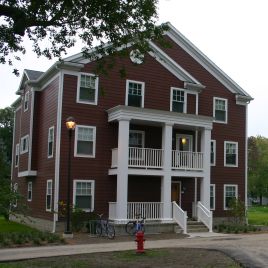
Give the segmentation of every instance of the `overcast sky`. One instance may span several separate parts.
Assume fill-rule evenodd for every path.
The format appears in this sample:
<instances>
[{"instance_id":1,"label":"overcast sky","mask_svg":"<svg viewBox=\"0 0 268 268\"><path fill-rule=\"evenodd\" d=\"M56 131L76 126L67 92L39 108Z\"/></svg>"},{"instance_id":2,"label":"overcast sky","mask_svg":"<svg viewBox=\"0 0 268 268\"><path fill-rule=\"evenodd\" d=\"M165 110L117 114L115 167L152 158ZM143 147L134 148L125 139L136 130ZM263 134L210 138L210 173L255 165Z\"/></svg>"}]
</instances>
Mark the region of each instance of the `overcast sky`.
<instances>
[{"instance_id":1,"label":"overcast sky","mask_svg":"<svg viewBox=\"0 0 268 268\"><path fill-rule=\"evenodd\" d=\"M267 124L268 107L267 103L268 97L268 70L267 66L268 60L268 0L159 0L159 22L170 22L184 35L216 64L254 98L249 107L249 118L248 135L260 135L268 137L268 122ZM20 78L15 77L12 73L11 67L0 64L0 77L1 83L0 90L1 94L0 103L0 109L10 105L16 98L15 92L19 86ZM22 59L21 63L16 63L16 66L22 74L23 69L31 69L43 71L47 70L56 60L49 61L44 58L37 58L35 54L31 52L31 44L26 43L27 53ZM68 56L79 52L82 46L78 44L77 46L69 51Z\"/></svg>"}]
</instances>

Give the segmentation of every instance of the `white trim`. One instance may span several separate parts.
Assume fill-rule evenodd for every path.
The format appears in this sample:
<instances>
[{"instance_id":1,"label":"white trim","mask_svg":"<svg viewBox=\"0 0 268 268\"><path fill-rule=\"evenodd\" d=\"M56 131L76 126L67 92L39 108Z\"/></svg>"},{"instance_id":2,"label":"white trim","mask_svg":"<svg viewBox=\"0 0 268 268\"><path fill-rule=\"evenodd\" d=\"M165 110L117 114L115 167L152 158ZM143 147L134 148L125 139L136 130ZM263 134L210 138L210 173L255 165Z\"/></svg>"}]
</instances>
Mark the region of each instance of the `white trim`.
<instances>
[{"instance_id":1,"label":"white trim","mask_svg":"<svg viewBox=\"0 0 268 268\"><path fill-rule=\"evenodd\" d=\"M79 182L91 183L91 208L86 209L82 209L87 212L91 212L94 211L94 207L95 191L95 180L78 180L78 179L73 181L73 204L75 207L76 203L76 189L77 185L75 185Z\"/></svg>"},{"instance_id":2,"label":"white trim","mask_svg":"<svg viewBox=\"0 0 268 268\"><path fill-rule=\"evenodd\" d=\"M212 208L210 203L210 210L215 210L215 206L216 202L215 203L216 197L216 193L215 188L216 190L216 184L210 184L210 187L213 187L213 204ZM210 194L210 198L211 200L211 196Z\"/></svg>"},{"instance_id":3,"label":"white trim","mask_svg":"<svg viewBox=\"0 0 268 268\"><path fill-rule=\"evenodd\" d=\"M31 87L31 107L30 124L30 131L29 142L29 146L28 163L28 170L31 170L32 154L32 148L33 132L33 124L34 110L35 94L35 93Z\"/></svg>"},{"instance_id":4,"label":"white trim","mask_svg":"<svg viewBox=\"0 0 268 268\"><path fill-rule=\"evenodd\" d=\"M146 147L145 146L145 131L137 130L129 130L129 134L132 133L137 133L142 135L142 148ZM133 147L133 146L129 144L129 147Z\"/></svg>"},{"instance_id":5,"label":"white trim","mask_svg":"<svg viewBox=\"0 0 268 268\"><path fill-rule=\"evenodd\" d=\"M33 195L32 186L32 181L29 181L27 187L27 201L31 202L32 200L32 193ZM29 198L29 192L31 192L31 198Z\"/></svg>"},{"instance_id":6,"label":"white trim","mask_svg":"<svg viewBox=\"0 0 268 268\"><path fill-rule=\"evenodd\" d=\"M24 96L23 101L23 108L24 112L28 111L29 105L29 91L27 91Z\"/></svg>"},{"instance_id":7,"label":"white trim","mask_svg":"<svg viewBox=\"0 0 268 268\"><path fill-rule=\"evenodd\" d=\"M16 150L14 155L15 144L15 138L16 122L16 112L13 112L13 121L14 123L13 128L13 132L12 137L13 135L12 142L12 153L11 168L11 182L12 182L14 174L14 169L16 166L14 164L15 160L14 162L14 156L16 154ZM18 165L19 163L19 156L18 158ZM18 155L19 153L19 148L18 150Z\"/></svg>"},{"instance_id":8,"label":"white trim","mask_svg":"<svg viewBox=\"0 0 268 268\"><path fill-rule=\"evenodd\" d=\"M213 144L213 150L214 158L213 156L214 161L212 164L210 160L210 163L211 166L216 166L216 154L217 156L216 151L216 140L211 139L211 143ZM211 160L211 157L210 158Z\"/></svg>"},{"instance_id":9,"label":"white trim","mask_svg":"<svg viewBox=\"0 0 268 268\"><path fill-rule=\"evenodd\" d=\"M60 77L60 74L58 73L56 74L51 78L44 84L39 88L35 88L35 91L42 91L43 90L50 84L59 77Z\"/></svg>"},{"instance_id":10,"label":"white trim","mask_svg":"<svg viewBox=\"0 0 268 268\"><path fill-rule=\"evenodd\" d=\"M174 90L179 91L180 91L184 92L184 96L183 109L183 113L187 113L187 91L184 89L183 88L171 87L170 90L170 111L172 112L176 112L178 111L173 111L173 92Z\"/></svg>"},{"instance_id":11,"label":"white trim","mask_svg":"<svg viewBox=\"0 0 268 268\"><path fill-rule=\"evenodd\" d=\"M47 212L51 212L52 211L53 201L52 203L53 199L52 201L53 193L53 183L52 179L48 179L50 180L47 180L46 187L46 198L45 196L46 210ZM51 196L50 204L50 208L47 208L47 197L48 195ZM48 185L49 184L51 184L51 194L48 194L48 188L49 190Z\"/></svg>"},{"instance_id":12,"label":"white trim","mask_svg":"<svg viewBox=\"0 0 268 268\"><path fill-rule=\"evenodd\" d=\"M27 171L18 172L18 177L22 177L35 176L37 175L37 171L31 170L25 170Z\"/></svg>"},{"instance_id":13,"label":"white trim","mask_svg":"<svg viewBox=\"0 0 268 268\"><path fill-rule=\"evenodd\" d=\"M230 209L226 207L226 187L235 187L235 198L238 198L238 185L236 184L224 184L224 194L223 198L224 204L224 210L228 210Z\"/></svg>"},{"instance_id":14,"label":"white trim","mask_svg":"<svg viewBox=\"0 0 268 268\"><path fill-rule=\"evenodd\" d=\"M98 93L99 77L94 74L90 73L88 73L80 72L79 74L78 72L77 85L77 93L76 102L79 103L84 104L97 105L98 101ZM94 77L95 79L95 100L93 103L92 101L80 100L80 89L81 77L82 75L87 76Z\"/></svg>"},{"instance_id":15,"label":"white trim","mask_svg":"<svg viewBox=\"0 0 268 268\"><path fill-rule=\"evenodd\" d=\"M74 153L74 157L80 157L91 158L95 158L96 144L96 127L94 126L80 125L76 125L75 132ZM78 129L80 128L88 128L93 130L93 150L92 155L81 154L77 153L77 149L78 133Z\"/></svg>"},{"instance_id":16,"label":"white trim","mask_svg":"<svg viewBox=\"0 0 268 268\"><path fill-rule=\"evenodd\" d=\"M53 230L51 231L55 232L56 230L56 222L58 219L58 208L59 192L60 162L60 157L61 135L62 107L63 89L63 85L64 75L62 71L60 71L59 76L58 101L57 99L57 113L56 134L55 155L55 168L54 189L54 201L53 208L54 206L53 225Z\"/></svg>"},{"instance_id":17,"label":"white trim","mask_svg":"<svg viewBox=\"0 0 268 268\"><path fill-rule=\"evenodd\" d=\"M15 147L15 156L14 161L15 159L14 164L15 168L17 168L19 164L19 160L20 150L20 145L18 142ZM16 164L16 161L16 157L18 157L18 160ZM14 131L15 133L15 130Z\"/></svg>"},{"instance_id":18,"label":"white trim","mask_svg":"<svg viewBox=\"0 0 268 268\"><path fill-rule=\"evenodd\" d=\"M238 142L228 141L224 141L224 166L227 167L238 167ZM227 142L229 144L235 144L236 146L236 164L227 164L226 161L226 146Z\"/></svg>"},{"instance_id":19,"label":"white trim","mask_svg":"<svg viewBox=\"0 0 268 268\"><path fill-rule=\"evenodd\" d=\"M141 106L140 108L143 108L144 106L145 90L145 82L140 81L132 80L127 79L126 82L126 88L125 101L125 105L128 106L128 97L129 83L132 83L141 84L142 88L141 89L142 93L142 97Z\"/></svg>"},{"instance_id":20,"label":"white trim","mask_svg":"<svg viewBox=\"0 0 268 268\"><path fill-rule=\"evenodd\" d=\"M217 123L227 124L228 122L228 99L217 97L213 97L213 112L214 122ZM221 121L216 119L216 100L220 100L225 101L225 105L226 111L225 109L226 114L225 121Z\"/></svg>"},{"instance_id":21,"label":"white trim","mask_svg":"<svg viewBox=\"0 0 268 268\"><path fill-rule=\"evenodd\" d=\"M245 131L245 205L246 211L247 213L248 205L248 172L248 139L248 106L247 104L245 108L246 110L246 114ZM248 219L246 216L246 220L248 221Z\"/></svg>"},{"instance_id":22,"label":"white trim","mask_svg":"<svg viewBox=\"0 0 268 268\"><path fill-rule=\"evenodd\" d=\"M18 193L18 183L16 183L18 182L14 183L13 187L13 191L14 193ZM14 205L13 203L13 207L17 207L17 201L18 201L16 198Z\"/></svg>"},{"instance_id":23,"label":"white trim","mask_svg":"<svg viewBox=\"0 0 268 268\"><path fill-rule=\"evenodd\" d=\"M54 130L54 126L52 126L48 129L48 142L47 147L48 145L47 150L47 157L49 158L53 158L54 152L54 138L55 134ZM50 141L52 144L52 151L50 155L49 153L49 147ZM53 131L53 136L51 142L49 139L50 139L50 131Z\"/></svg>"},{"instance_id":24,"label":"white trim","mask_svg":"<svg viewBox=\"0 0 268 268\"><path fill-rule=\"evenodd\" d=\"M24 154L29 152L29 136L28 134L26 135L22 137L21 136L20 145L20 155ZM23 140L26 140L26 146L24 147L26 147L23 151Z\"/></svg>"}]
</instances>

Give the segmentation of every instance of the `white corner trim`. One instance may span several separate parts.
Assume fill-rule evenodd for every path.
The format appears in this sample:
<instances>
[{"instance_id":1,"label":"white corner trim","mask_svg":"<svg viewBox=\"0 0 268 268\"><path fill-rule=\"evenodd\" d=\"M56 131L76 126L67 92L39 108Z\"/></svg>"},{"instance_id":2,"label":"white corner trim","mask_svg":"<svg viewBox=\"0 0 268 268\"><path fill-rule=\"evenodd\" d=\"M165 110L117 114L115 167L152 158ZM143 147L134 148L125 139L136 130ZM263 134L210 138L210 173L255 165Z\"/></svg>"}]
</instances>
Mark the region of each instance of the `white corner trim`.
<instances>
[{"instance_id":1,"label":"white corner trim","mask_svg":"<svg viewBox=\"0 0 268 268\"><path fill-rule=\"evenodd\" d=\"M31 87L31 107L30 122L30 126L29 141L29 145L28 162L28 170L31 170L32 152L32 144L33 136L32 138L33 134L33 124L34 110L35 94L34 90Z\"/></svg>"}]
</instances>

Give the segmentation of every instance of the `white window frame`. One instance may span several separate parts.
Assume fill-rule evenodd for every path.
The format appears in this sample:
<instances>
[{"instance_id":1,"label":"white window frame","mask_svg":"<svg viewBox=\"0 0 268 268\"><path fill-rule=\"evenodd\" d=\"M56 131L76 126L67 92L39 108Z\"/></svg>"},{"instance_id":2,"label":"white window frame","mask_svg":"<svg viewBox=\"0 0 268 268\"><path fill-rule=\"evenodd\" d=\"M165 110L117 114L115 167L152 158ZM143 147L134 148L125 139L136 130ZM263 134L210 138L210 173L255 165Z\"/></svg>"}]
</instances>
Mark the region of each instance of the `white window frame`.
<instances>
[{"instance_id":1,"label":"white window frame","mask_svg":"<svg viewBox=\"0 0 268 268\"><path fill-rule=\"evenodd\" d=\"M86 73L82 72L83 73L79 73L77 81L77 97L76 99L77 103L87 104L92 105L97 105L98 103L98 93L99 81L99 77L94 74L90 73ZM95 100L93 103L92 101L80 100L80 89L81 77L82 75L94 77L95 79Z\"/></svg>"},{"instance_id":2,"label":"white window frame","mask_svg":"<svg viewBox=\"0 0 268 268\"><path fill-rule=\"evenodd\" d=\"M77 157L94 158L95 158L96 146L96 127L94 126L80 125L76 125L75 132L75 141L74 156ZM80 128L88 128L93 129L93 151L92 155L81 154L77 153L77 149L78 135L78 129Z\"/></svg>"},{"instance_id":3,"label":"white window frame","mask_svg":"<svg viewBox=\"0 0 268 268\"><path fill-rule=\"evenodd\" d=\"M213 100L213 112L214 122L218 123L227 124L228 120L228 99L218 97L214 97ZM225 101L226 109L225 111L226 113L225 121L216 120L216 100L221 100Z\"/></svg>"},{"instance_id":4,"label":"white window frame","mask_svg":"<svg viewBox=\"0 0 268 268\"><path fill-rule=\"evenodd\" d=\"M73 181L73 202L74 208L76 205L76 195L77 183L82 182L83 184L83 182L87 183L91 183L91 197L92 195L91 204L91 208L85 209L83 209L83 211L88 212L93 212L94 210L94 205L95 201L94 203L95 197L95 180L85 180L77 179Z\"/></svg>"},{"instance_id":5,"label":"white window frame","mask_svg":"<svg viewBox=\"0 0 268 268\"><path fill-rule=\"evenodd\" d=\"M228 141L224 141L224 166L227 167L238 167L238 142ZM226 161L226 145L229 144L235 144L236 146L236 164L227 164Z\"/></svg>"},{"instance_id":6,"label":"white window frame","mask_svg":"<svg viewBox=\"0 0 268 268\"><path fill-rule=\"evenodd\" d=\"M238 196L238 185L236 184L224 184L224 197L223 195L224 199L223 197L224 201L223 199L224 203L224 210L230 210L230 208L226 207L226 188L229 187L235 187L235 197L237 200Z\"/></svg>"},{"instance_id":7,"label":"white window frame","mask_svg":"<svg viewBox=\"0 0 268 268\"><path fill-rule=\"evenodd\" d=\"M29 135L26 135L21 138L20 147L20 154L28 153L29 149ZM26 145L25 147L27 148L23 149L23 144L24 142L22 141L26 140Z\"/></svg>"},{"instance_id":8,"label":"white window frame","mask_svg":"<svg viewBox=\"0 0 268 268\"><path fill-rule=\"evenodd\" d=\"M24 103L23 108L24 106L24 112L26 112L28 110L29 106L29 92L28 90L25 94L24 99Z\"/></svg>"},{"instance_id":9,"label":"white window frame","mask_svg":"<svg viewBox=\"0 0 268 268\"><path fill-rule=\"evenodd\" d=\"M51 212L52 210L52 206L53 190L53 184L52 179L48 179L50 180L47 180L46 189L46 200L45 198L46 206L46 210L47 212ZM51 201L50 204L51 207L49 208L47 207L48 203L47 202L47 198L49 195L51 199L49 200ZM50 194L48 190L49 190L50 188L51 192ZM48 187L50 183L51 187L51 188Z\"/></svg>"},{"instance_id":10,"label":"white window frame","mask_svg":"<svg viewBox=\"0 0 268 268\"><path fill-rule=\"evenodd\" d=\"M13 191L14 193L18 193L18 183L14 183L13 187ZM16 209L17 205L17 198L14 202L13 207L15 207Z\"/></svg>"},{"instance_id":11,"label":"white window frame","mask_svg":"<svg viewBox=\"0 0 268 268\"><path fill-rule=\"evenodd\" d=\"M20 149L20 144L18 144L20 143L16 144L15 151L15 164L14 162L16 168L17 166L18 168L19 163L19 159Z\"/></svg>"},{"instance_id":12,"label":"white window frame","mask_svg":"<svg viewBox=\"0 0 268 268\"><path fill-rule=\"evenodd\" d=\"M125 105L128 106L128 95L129 87L129 83L132 83L141 84L142 88L141 86L142 96L141 107L139 108L144 108L144 104L145 88L145 82L133 80L128 80L127 78L126 83L126 88L125 101Z\"/></svg>"},{"instance_id":13,"label":"white window frame","mask_svg":"<svg viewBox=\"0 0 268 268\"><path fill-rule=\"evenodd\" d=\"M47 157L49 158L53 158L54 152L54 126L53 126L49 128L48 133L48 142L47 153ZM49 144L52 143L52 151L50 155L49 153ZM51 141L50 139L51 135L50 134L51 130L53 134L52 139Z\"/></svg>"},{"instance_id":14,"label":"white window frame","mask_svg":"<svg viewBox=\"0 0 268 268\"><path fill-rule=\"evenodd\" d=\"M214 158L213 156L214 161L212 164L210 160L211 167L212 166L216 166L216 140L211 140L211 144L213 144L213 152ZM211 156L210 159L211 161Z\"/></svg>"},{"instance_id":15,"label":"white window frame","mask_svg":"<svg viewBox=\"0 0 268 268\"><path fill-rule=\"evenodd\" d=\"M210 210L215 210L215 205L216 201L215 203L216 197L215 195L216 191L215 192L216 185L214 184L210 184L210 187L213 187L213 203L211 208L211 203L210 206ZM210 200L212 196L210 194Z\"/></svg>"},{"instance_id":16,"label":"white window frame","mask_svg":"<svg viewBox=\"0 0 268 268\"><path fill-rule=\"evenodd\" d=\"M33 195L32 186L32 181L30 181L28 182L27 191L27 201L31 202L32 200L32 193ZM30 199L29 197L29 193L31 193L30 195Z\"/></svg>"},{"instance_id":17,"label":"white window frame","mask_svg":"<svg viewBox=\"0 0 268 268\"><path fill-rule=\"evenodd\" d=\"M171 87L170 92L170 111L172 111L173 112L173 91L175 90L179 91L183 91L184 93L184 98L183 109L183 113L187 113L187 94L186 90L181 88ZM174 111L174 113L175 112L177 111Z\"/></svg>"}]
</instances>

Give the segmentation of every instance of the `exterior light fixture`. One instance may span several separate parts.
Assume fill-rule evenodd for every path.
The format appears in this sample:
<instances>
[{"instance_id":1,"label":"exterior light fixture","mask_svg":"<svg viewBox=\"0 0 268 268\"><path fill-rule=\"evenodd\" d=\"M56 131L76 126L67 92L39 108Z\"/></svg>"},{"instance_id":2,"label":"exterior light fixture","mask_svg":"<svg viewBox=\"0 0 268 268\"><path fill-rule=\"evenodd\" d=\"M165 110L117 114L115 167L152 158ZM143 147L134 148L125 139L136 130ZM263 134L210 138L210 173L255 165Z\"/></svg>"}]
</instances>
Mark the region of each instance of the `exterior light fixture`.
<instances>
[{"instance_id":1,"label":"exterior light fixture","mask_svg":"<svg viewBox=\"0 0 268 268\"><path fill-rule=\"evenodd\" d=\"M186 138L182 138L181 141L184 146L187 142Z\"/></svg>"}]
</instances>

